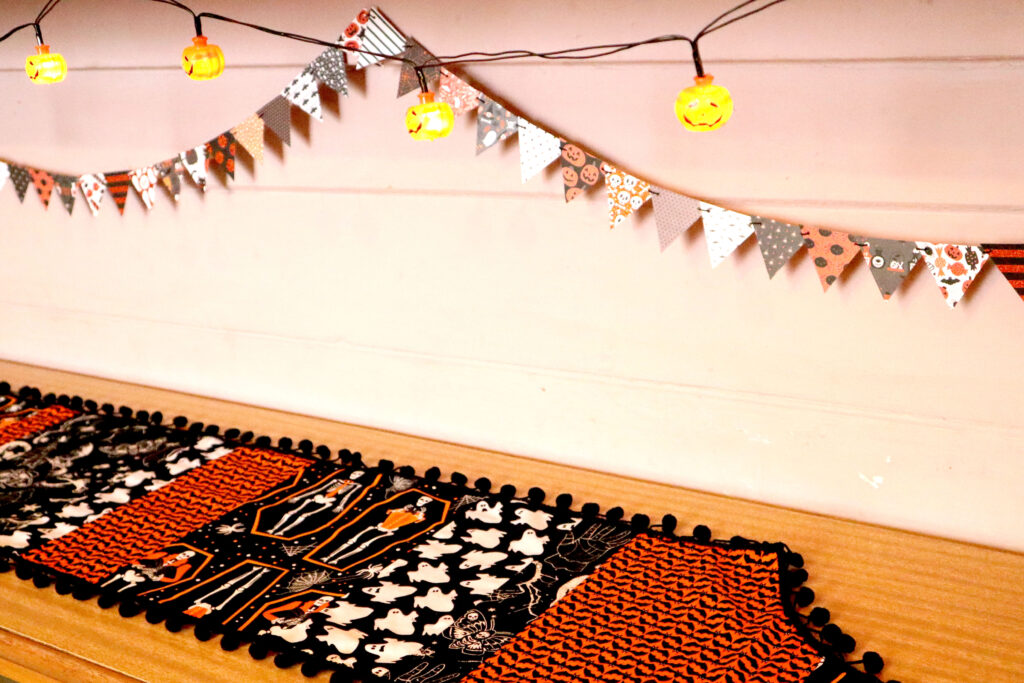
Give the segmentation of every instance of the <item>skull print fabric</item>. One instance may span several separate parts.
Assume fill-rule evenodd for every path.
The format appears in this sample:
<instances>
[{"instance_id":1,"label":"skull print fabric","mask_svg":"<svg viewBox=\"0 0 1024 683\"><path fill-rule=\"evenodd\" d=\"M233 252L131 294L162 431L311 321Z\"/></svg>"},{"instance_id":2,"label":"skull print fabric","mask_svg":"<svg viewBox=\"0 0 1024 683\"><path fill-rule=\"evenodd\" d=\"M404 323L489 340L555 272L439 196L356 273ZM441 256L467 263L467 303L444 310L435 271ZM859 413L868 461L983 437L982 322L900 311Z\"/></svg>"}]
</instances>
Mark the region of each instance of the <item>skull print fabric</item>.
<instances>
[{"instance_id":1,"label":"skull print fabric","mask_svg":"<svg viewBox=\"0 0 1024 683\"><path fill-rule=\"evenodd\" d=\"M749 216L701 201L699 208L701 215L708 250L712 268L717 267L741 244L755 232Z\"/></svg>"},{"instance_id":2,"label":"skull print fabric","mask_svg":"<svg viewBox=\"0 0 1024 683\"><path fill-rule=\"evenodd\" d=\"M604 163L601 168L605 175L609 213L610 228L614 228L642 206L651 197L650 186L647 182L627 173L620 171L608 163Z\"/></svg>"},{"instance_id":3,"label":"skull print fabric","mask_svg":"<svg viewBox=\"0 0 1024 683\"><path fill-rule=\"evenodd\" d=\"M918 251L915 243L897 240L858 238L853 238L862 245L862 252L870 267L872 275L884 299L888 300L902 284L919 260L921 255Z\"/></svg>"},{"instance_id":4,"label":"skull print fabric","mask_svg":"<svg viewBox=\"0 0 1024 683\"><path fill-rule=\"evenodd\" d=\"M922 242L917 242L916 247L924 260L926 266L935 279L948 306L953 309L962 299L988 260L988 255L978 246Z\"/></svg>"}]
</instances>

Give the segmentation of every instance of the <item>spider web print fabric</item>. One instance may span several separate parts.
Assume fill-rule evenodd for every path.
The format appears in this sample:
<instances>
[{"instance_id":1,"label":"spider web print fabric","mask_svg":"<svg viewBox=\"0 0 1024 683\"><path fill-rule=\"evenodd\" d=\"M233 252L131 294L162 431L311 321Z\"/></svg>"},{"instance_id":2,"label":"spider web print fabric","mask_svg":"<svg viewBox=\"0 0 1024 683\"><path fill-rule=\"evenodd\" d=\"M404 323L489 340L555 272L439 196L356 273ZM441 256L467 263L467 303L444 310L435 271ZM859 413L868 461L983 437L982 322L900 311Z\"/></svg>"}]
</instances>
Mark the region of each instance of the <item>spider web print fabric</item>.
<instances>
[{"instance_id":1,"label":"spider web print fabric","mask_svg":"<svg viewBox=\"0 0 1024 683\"><path fill-rule=\"evenodd\" d=\"M822 683L874 681L805 636L780 587L784 546L747 542L744 547L684 540L600 515L592 505L571 511L571 498L559 495L556 506L543 505L544 493L533 488L526 498L439 480L436 468L421 478L409 468L364 465L357 454L344 464L313 457L310 444L300 453L243 444L194 430L161 425L141 413L134 419L77 399L56 405L0 394L0 570L13 560L22 578L56 578L78 595L100 595L100 605L121 602L126 617L145 609L149 620L187 625L250 643L253 656L271 652L338 673L334 679L440 683L455 681L768 681Z\"/></svg>"}]
</instances>

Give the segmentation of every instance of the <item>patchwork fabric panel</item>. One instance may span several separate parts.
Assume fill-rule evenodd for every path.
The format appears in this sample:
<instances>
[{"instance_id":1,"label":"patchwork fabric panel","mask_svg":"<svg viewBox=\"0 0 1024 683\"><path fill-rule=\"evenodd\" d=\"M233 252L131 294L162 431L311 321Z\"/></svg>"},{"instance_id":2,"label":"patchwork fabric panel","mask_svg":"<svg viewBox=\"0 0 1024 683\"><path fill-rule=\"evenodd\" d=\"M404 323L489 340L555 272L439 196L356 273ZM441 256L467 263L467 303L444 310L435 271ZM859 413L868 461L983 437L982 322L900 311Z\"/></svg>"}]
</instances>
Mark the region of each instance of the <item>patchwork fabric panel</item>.
<instances>
[{"instance_id":1,"label":"patchwork fabric panel","mask_svg":"<svg viewBox=\"0 0 1024 683\"><path fill-rule=\"evenodd\" d=\"M645 681L714 681L744 683L795 683L806 680L823 662L823 656L810 646L787 617L781 598L779 557L774 551L717 547L641 534L464 680L479 683L535 681L599 681L606 683Z\"/></svg>"},{"instance_id":2,"label":"patchwork fabric panel","mask_svg":"<svg viewBox=\"0 0 1024 683\"><path fill-rule=\"evenodd\" d=\"M25 559L94 583L108 576L121 566L129 564L158 550L238 506L253 500L282 481L298 474L310 461L294 456L260 449L238 448L229 454L186 474L132 502L117 507L88 524L25 554Z\"/></svg>"}]
</instances>

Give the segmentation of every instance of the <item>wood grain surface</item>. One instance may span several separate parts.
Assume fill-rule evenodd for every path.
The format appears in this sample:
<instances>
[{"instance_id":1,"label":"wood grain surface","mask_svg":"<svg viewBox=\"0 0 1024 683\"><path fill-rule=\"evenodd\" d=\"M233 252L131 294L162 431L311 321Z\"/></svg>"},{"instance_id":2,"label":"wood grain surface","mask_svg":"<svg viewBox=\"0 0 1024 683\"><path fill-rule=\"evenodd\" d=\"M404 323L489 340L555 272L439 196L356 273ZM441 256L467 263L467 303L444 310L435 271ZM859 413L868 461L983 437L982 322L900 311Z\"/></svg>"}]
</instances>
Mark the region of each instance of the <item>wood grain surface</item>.
<instances>
[{"instance_id":1,"label":"wood grain surface","mask_svg":"<svg viewBox=\"0 0 1024 683\"><path fill-rule=\"evenodd\" d=\"M737 535L766 540L782 540L804 556L818 605L830 608L835 622L858 640L858 650L877 650L888 662L883 677L908 683L1017 682L1024 668L1024 555L641 481L363 427L13 363L0 361L0 377L15 386L30 384L45 392L66 393L163 413L277 437L286 436L361 451L369 463L383 457L421 469L431 466L521 487L542 486L550 497L565 490L574 493L577 505L588 500L655 517L670 512L679 517L681 529L707 523L718 537ZM297 680L298 671L278 671L270 661L254 661L243 651L223 652L215 640L203 643L185 633L173 634L140 618L122 619L115 611L56 594L52 588L41 590L9 573L0 577L0 673L22 682L115 680L180 681Z\"/></svg>"}]
</instances>

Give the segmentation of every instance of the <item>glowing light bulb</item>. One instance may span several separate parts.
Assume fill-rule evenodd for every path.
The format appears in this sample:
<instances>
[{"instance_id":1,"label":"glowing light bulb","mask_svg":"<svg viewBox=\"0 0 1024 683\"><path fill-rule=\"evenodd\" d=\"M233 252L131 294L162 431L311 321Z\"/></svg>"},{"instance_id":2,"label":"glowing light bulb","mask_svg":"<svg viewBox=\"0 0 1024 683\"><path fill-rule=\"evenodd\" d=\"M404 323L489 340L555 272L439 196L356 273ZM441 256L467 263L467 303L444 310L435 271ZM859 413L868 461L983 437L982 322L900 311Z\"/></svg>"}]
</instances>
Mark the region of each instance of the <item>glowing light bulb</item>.
<instances>
[{"instance_id":1,"label":"glowing light bulb","mask_svg":"<svg viewBox=\"0 0 1024 683\"><path fill-rule=\"evenodd\" d=\"M224 69L225 64L224 55L220 47L216 45L207 44L207 37L198 34L192 39L193 45L185 48L182 54L182 67L188 76L194 80L210 80L219 77Z\"/></svg>"},{"instance_id":2,"label":"glowing light bulb","mask_svg":"<svg viewBox=\"0 0 1024 683\"><path fill-rule=\"evenodd\" d=\"M718 129L728 121L733 112L733 102L729 91L724 87L713 84L713 75L695 76L695 85L682 90L675 101L674 109L677 118L687 130L700 132Z\"/></svg>"},{"instance_id":3,"label":"glowing light bulb","mask_svg":"<svg viewBox=\"0 0 1024 683\"><path fill-rule=\"evenodd\" d=\"M454 127L454 113L448 102L434 102L434 93L428 91L419 93L419 103L410 107L407 111L405 120L407 129L411 137L415 140L435 140L449 135Z\"/></svg>"},{"instance_id":4,"label":"glowing light bulb","mask_svg":"<svg viewBox=\"0 0 1024 683\"><path fill-rule=\"evenodd\" d=\"M38 54L27 56L25 66L26 72L31 81L35 83L54 83L62 81L65 77L67 72L67 64L61 53L49 53L49 44L39 44L36 48Z\"/></svg>"}]
</instances>

